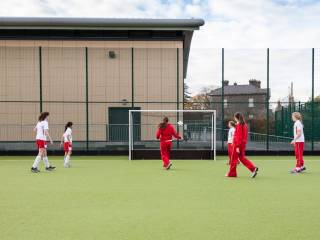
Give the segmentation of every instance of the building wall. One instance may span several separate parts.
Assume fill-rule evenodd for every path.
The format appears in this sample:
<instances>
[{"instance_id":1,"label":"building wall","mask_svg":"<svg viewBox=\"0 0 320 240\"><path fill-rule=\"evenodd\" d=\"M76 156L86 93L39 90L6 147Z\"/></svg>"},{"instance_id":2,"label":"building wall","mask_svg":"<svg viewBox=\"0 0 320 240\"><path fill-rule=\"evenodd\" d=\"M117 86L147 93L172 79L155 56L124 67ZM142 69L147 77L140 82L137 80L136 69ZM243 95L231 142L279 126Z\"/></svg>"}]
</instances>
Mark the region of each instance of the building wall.
<instances>
[{"instance_id":1,"label":"building wall","mask_svg":"<svg viewBox=\"0 0 320 240\"><path fill-rule=\"evenodd\" d=\"M12 141L16 140L20 141L32 138L34 134L32 131L35 117L39 111L39 105L35 102L23 103L19 103L15 101L39 101L39 61L37 48L33 47L10 47L0 46L0 102L0 128L0 140ZM25 128L20 127L21 123L25 124Z\"/></svg>"},{"instance_id":2,"label":"building wall","mask_svg":"<svg viewBox=\"0 0 320 240\"><path fill-rule=\"evenodd\" d=\"M89 96L89 102L104 102L102 103L93 103L89 105L89 122L90 140L99 140L103 141L107 139L105 127L108 122L108 107L121 107L122 105L118 103L112 103L115 102L120 102L124 99L131 102L131 49L127 48L89 48L88 50ZM108 59L107 54L110 50L114 51L116 55L116 59Z\"/></svg>"},{"instance_id":3,"label":"building wall","mask_svg":"<svg viewBox=\"0 0 320 240\"><path fill-rule=\"evenodd\" d=\"M134 106L143 109L155 110L159 109L164 110L173 110L178 108L177 103L177 49L138 49L133 53L137 60L135 62L135 70L136 69L134 78L135 80L135 101L137 102ZM143 127L141 134L141 140L150 140L154 139L155 126L160 122L163 115L164 114L168 115L168 113L154 114L156 113L143 113L141 116L141 124ZM180 67L179 72L180 80L179 84L180 88L179 97L181 103L183 94L182 67ZM176 113L169 119L173 122L176 122ZM182 51L179 51L180 62L182 62ZM179 109L183 108L182 104L180 104ZM138 103L146 101L150 103Z\"/></svg>"},{"instance_id":4,"label":"building wall","mask_svg":"<svg viewBox=\"0 0 320 240\"><path fill-rule=\"evenodd\" d=\"M254 94L252 95L225 95L223 99L227 99L227 107L224 108L224 117L227 121L227 119L232 119L234 113L238 111L240 111L244 113L247 118L249 118L249 115L253 115L254 118L265 119L266 117L266 109L265 107L266 95L260 94ZM212 96L211 99L213 107L213 108L217 110L217 117L221 119L221 96ZM249 107L249 98L253 98L254 100L254 107Z\"/></svg>"},{"instance_id":5,"label":"building wall","mask_svg":"<svg viewBox=\"0 0 320 240\"><path fill-rule=\"evenodd\" d=\"M84 48L88 47L88 88L89 110L89 121L90 141L105 141L109 107L131 107L131 103L120 103L124 100L131 102L132 96L132 76L134 85L134 106L143 109L177 109L177 49L179 49L179 102L183 100L183 43L176 41L21 41L9 40L0 42L0 141L31 141L34 137L33 128L40 110L40 65L39 56L41 47L42 63L42 85L43 111L50 111L50 130L54 139L59 140L62 133L64 124L68 121L72 121L76 124L74 140L86 140L86 52ZM157 124L159 119L148 119L145 115L140 121ZM113 51L117 54L115 59L111 59L107 56L109 51ZM133 77L132 74L132 47L133 51ZM149 133L144 133L144 137L151 137Z\"/></svg>"},{"instance_id":6,"label":"building wall","mask_svg":"<svg viewBox=\"0 0 320 240\"><path fill-rule=\"evenodd\" d=\"M85 123L86 119L85 110L85 104L81 103L70 103L73 102L83 102L85 98L85 56L82 48L64 47L42 47L42 74L43 96L43 101L49 101L49 103L43 103L43 110L50 112L50 126L51 134L57 139L63 130L63 124L70 120L77 124L75 138L81 140L85 138Z\"/></svg>"}]
</instances>

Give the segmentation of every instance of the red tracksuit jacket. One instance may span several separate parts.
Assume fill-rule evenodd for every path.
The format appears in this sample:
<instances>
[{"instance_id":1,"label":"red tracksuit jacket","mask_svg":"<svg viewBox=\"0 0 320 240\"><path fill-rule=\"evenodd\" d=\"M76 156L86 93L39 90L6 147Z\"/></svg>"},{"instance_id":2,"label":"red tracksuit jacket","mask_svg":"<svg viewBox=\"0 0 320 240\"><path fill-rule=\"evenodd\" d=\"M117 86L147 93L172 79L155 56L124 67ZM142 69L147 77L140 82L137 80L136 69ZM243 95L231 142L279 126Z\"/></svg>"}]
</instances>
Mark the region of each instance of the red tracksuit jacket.
<instances>
[{"instance_id":1,"label":"red tracksuit jacket","mask_svg":"<svg viewBox=\"0 0 320 240\"><path fill-rule=\"evenodd\" d=\"M242 124L244 125L238 124L237 124L235 128L235 132L233 142L234 147L238 148L239 147L243 147L247 144L248 140L248 129L247 124Z\"/></svg>"},{"instance_id":2,"label":"red tracksuit jacket","mask_svg":"<svg viewBox=\"0 0 320 240\"><path fill-rule=\"evenodd\" d=\"M168 123L166 127L167 128L161 129L160 128L157 130L156 137L158 140L159 138L161 142L165 142L171 140L172 140L172 136L178 139L180 139L181 138L174 128L172 124Z\"/></svg>"}]
</instances>

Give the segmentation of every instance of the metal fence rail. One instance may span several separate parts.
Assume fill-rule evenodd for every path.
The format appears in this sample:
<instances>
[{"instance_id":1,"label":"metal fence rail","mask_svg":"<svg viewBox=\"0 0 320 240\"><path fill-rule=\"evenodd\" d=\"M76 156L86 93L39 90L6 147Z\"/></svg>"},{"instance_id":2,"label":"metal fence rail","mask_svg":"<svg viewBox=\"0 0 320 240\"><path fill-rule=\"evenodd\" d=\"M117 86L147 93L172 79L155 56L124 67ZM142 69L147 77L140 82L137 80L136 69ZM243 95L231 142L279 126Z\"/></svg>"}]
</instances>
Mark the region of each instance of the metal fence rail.
<instances>
[{"instance_id":1,"label":"metal fence rail","mask_svg":"<svg viewBox=\"0 0 320 240\"><path fill-rule=\"evenodd\" d=\"M95 124L89 125L90 135L90 139L88 143L86 140L86 124L75 124L73 130L74 150L86 150L88 144L89 150L128 150L128 124ZM35 134L33 130L34 125L25 125L10 124L6 125L0 125L0 134L7 132L15 132L10 141L0 141L0 150L15 150L19 151L26 150L35 149L35 145L34 140ZM194 123L186 125L188 127L174 126L183 134L183 138L179 143L179 149L210 149L211 137L211 127L207 124L199 124ZM269 142L269 150L276 151L284 151L293 150L290 144L292 137L274 135L251 132L249 132L248 141L248 150L263 151L267 151L267 142ZM157 126L151 125L146 126L151 130L150 135L142 139L140 136L134 140L135 149L159 149L159 141L155 139L155 133ZM48 147L53 150L60 150L59 144L64 128L64 124L50 124L50 133L54 141L54 145ZM228 129L216 128L217 142L223 142L224 148L219 144L217 144L217 150L221 150L226 149ZM307 140L306 145L306 150L311 150L311 142ZM314 141L316 147L320 146L320 141ZM172 146L176 148L176 142Z\"/></svg>"}]
</instances>

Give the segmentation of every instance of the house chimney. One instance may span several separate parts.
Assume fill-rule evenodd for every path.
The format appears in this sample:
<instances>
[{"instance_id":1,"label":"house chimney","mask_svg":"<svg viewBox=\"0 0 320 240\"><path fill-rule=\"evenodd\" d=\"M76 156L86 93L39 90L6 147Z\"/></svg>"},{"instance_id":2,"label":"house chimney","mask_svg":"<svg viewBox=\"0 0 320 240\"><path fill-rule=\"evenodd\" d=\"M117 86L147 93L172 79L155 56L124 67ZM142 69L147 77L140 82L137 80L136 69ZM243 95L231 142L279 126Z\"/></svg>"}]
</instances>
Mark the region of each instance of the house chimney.
<instances>
[{"instance_id":1,"label":"house chimney","mask_svg":"<svg viewBox=\"0 0 320 240\"><path fill-rule=\"evenodd\" d=\"M223 83L224 86L228 86L229 85L229 81L228 80L224 80Z\"/></svg>"},{"instance_id":2,"label":"house chimney","mask_svg":"<svg viewBox=\"0 0 320 240\"><path fill-rule=\"evenodd\" d=\"M261 88L261 81L254 79L250 79L249 81L249 85L251 85L257 88Z\"/></svg>"}]
</instances>

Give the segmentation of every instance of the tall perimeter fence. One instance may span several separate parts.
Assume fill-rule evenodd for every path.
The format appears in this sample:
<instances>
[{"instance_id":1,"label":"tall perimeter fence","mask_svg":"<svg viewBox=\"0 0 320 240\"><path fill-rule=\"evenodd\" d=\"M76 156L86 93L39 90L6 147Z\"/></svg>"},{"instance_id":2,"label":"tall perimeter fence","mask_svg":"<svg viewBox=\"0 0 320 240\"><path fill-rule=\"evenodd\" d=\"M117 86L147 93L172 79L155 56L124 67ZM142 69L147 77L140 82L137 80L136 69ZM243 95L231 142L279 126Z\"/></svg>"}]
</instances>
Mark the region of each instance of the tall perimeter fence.
<instances>
[{"instance_id":1,"label":"tall perimeter fence","mask_svg":"<svg viewBox=\"0 0 320 240\"><path fill-rule=\"evenodd\" d=\"M100 49L82 49L72 48L65 50L32 47L23 49L0 49L0 152L35 151L33 129L40 111L50 111L50 132L56 143L49 149L59 151L59 143L66 121L74 121L74 151L109 152L124 152L128 150L128 110L133 109L165 110L180 109L208 109L217 111L216 134L218 152L226 152L228 121L232 120L234 112L239 111L245 114L250 129L248 146L248 150L267 153L292 151L291 140L293 136L291 113L297 111L302 113L306 139L305 150L313 155L320 151L320 49L191 49L186 77L183 79L183 64L178 60L181 54L178 49L155 49L151 50L127 49L115 49L115 54L126 61L115 62L106 69L99 63ZM192 122L194 126L201 126L203 119L186 116L180 116L183 122ZM139 131L143 131L145 124L141 118ZM156 83L151 81L158 77L162 80ZM202 134L203 128L199 128L198 138ZM158 128L155 122L154 131ZM159 97L154 97L160 92Z\"/></svg>"}]
</instances>

